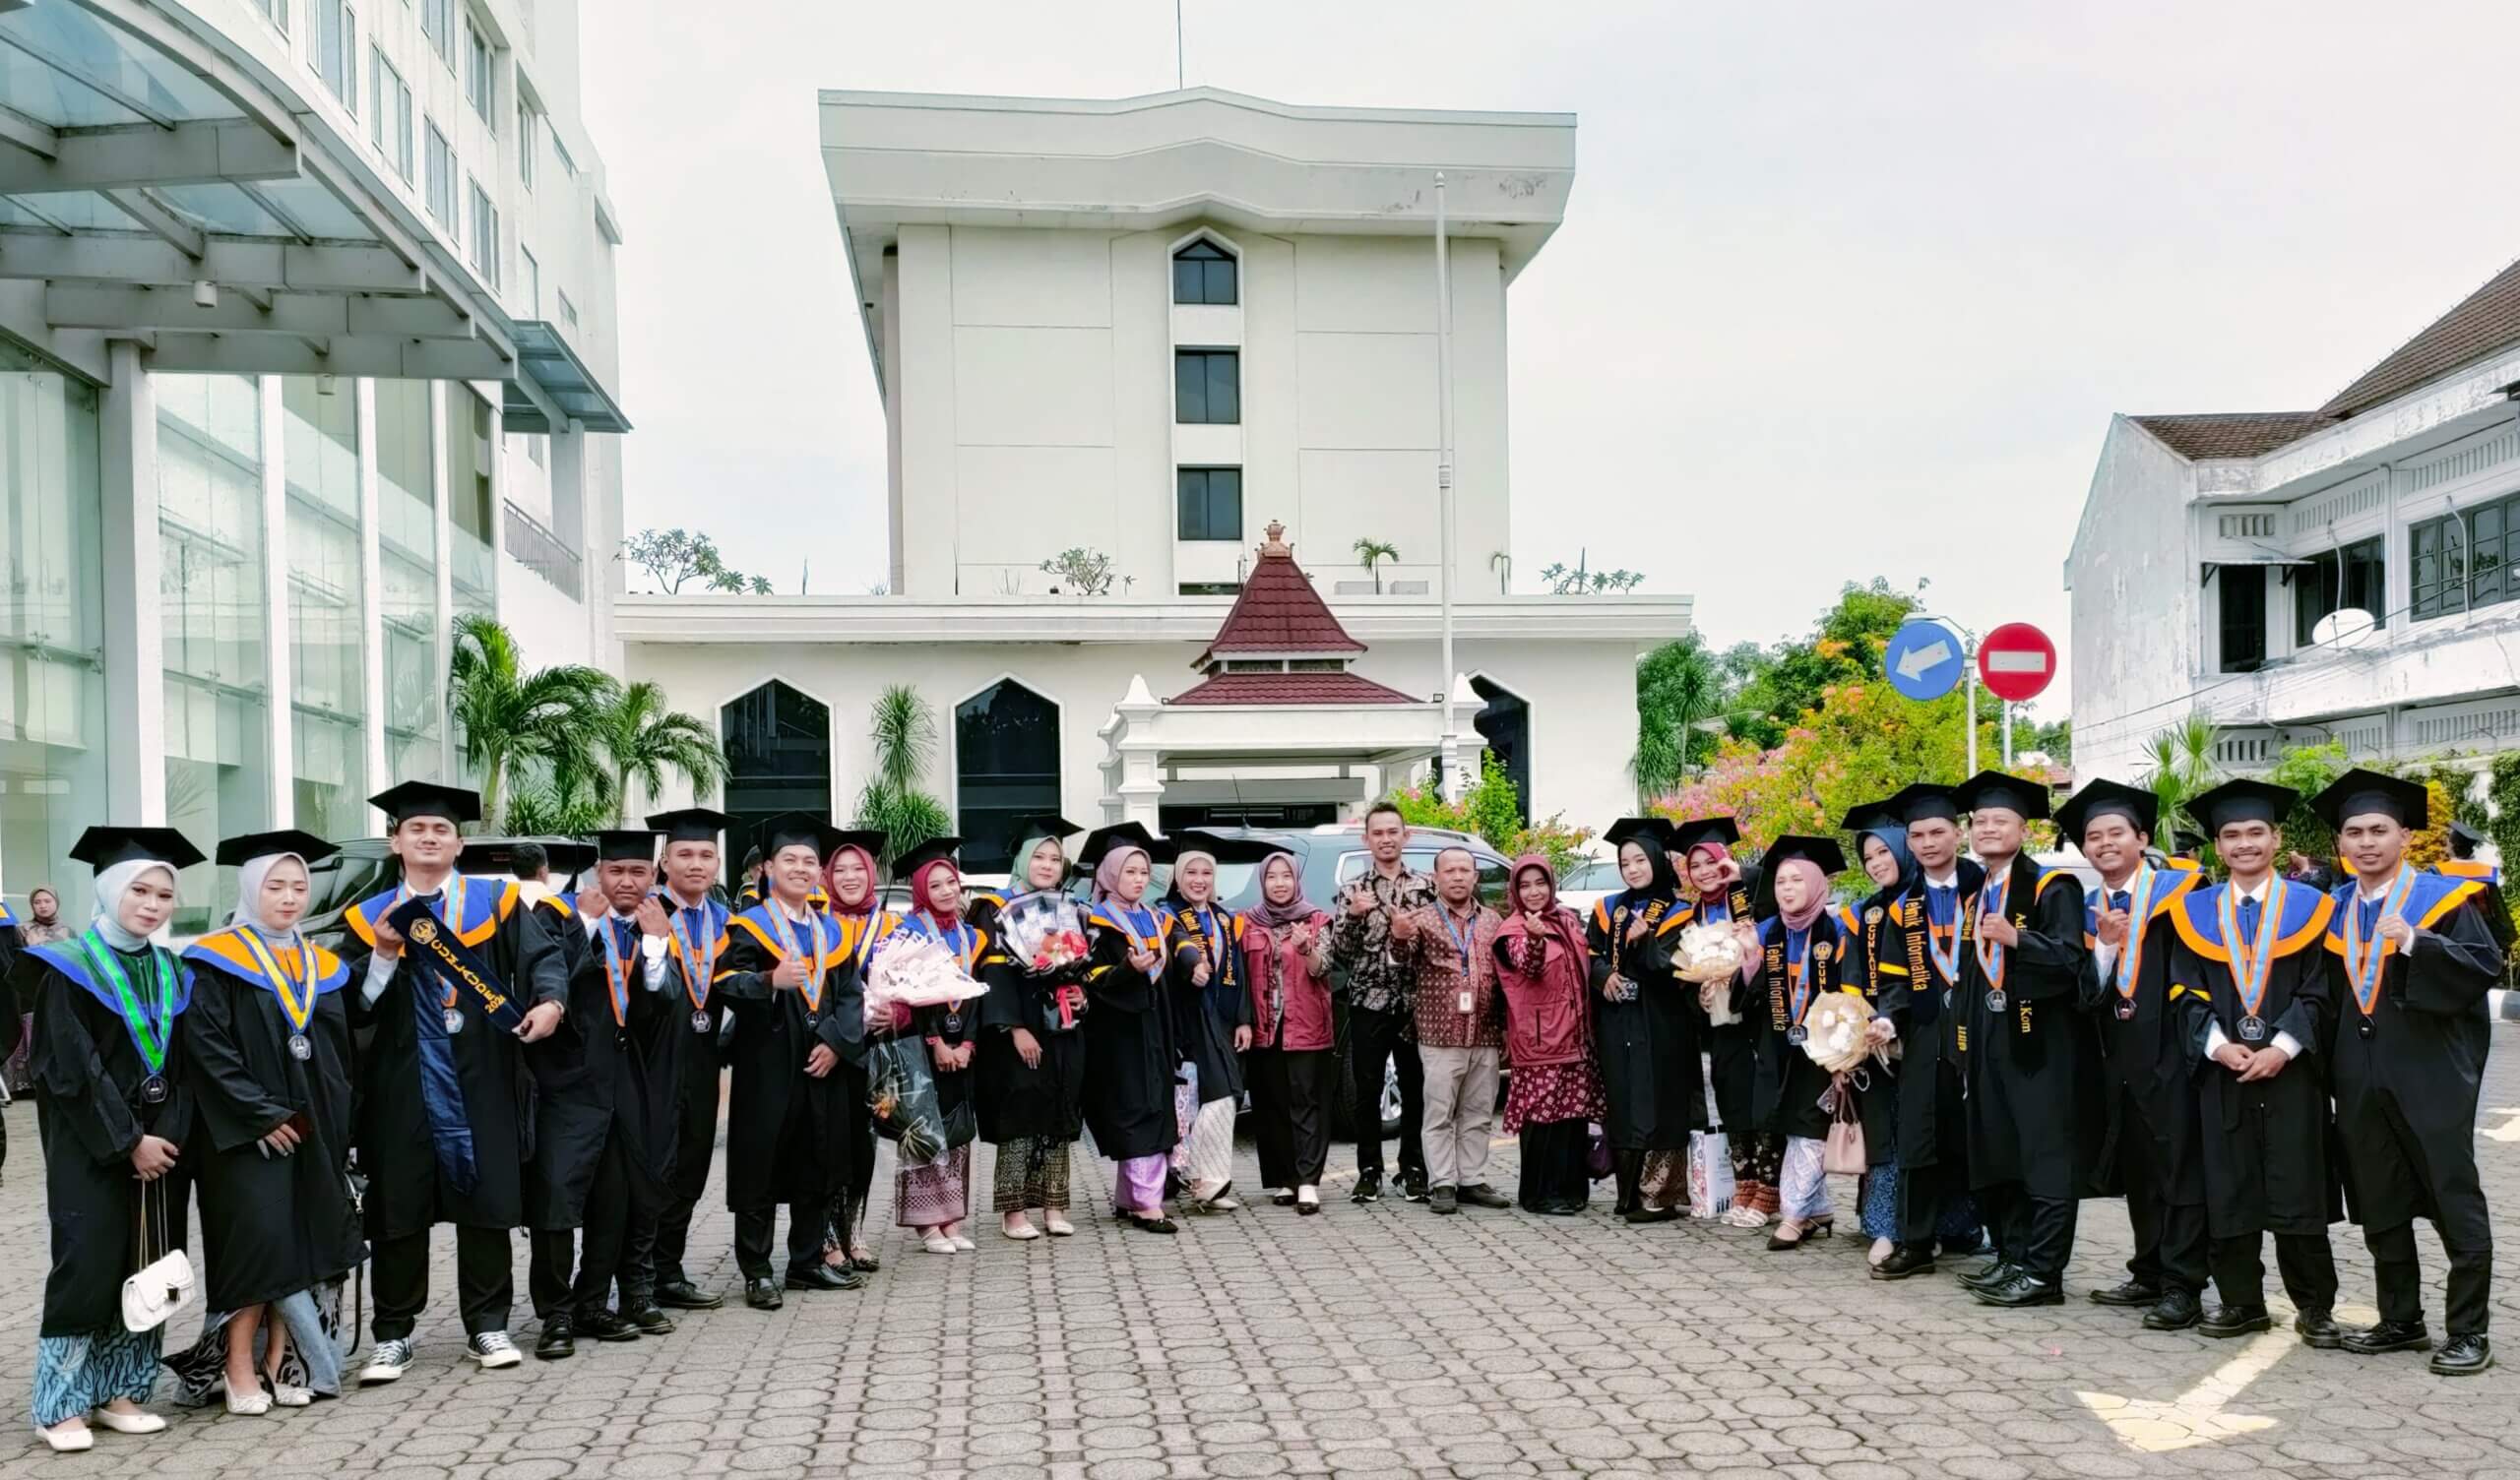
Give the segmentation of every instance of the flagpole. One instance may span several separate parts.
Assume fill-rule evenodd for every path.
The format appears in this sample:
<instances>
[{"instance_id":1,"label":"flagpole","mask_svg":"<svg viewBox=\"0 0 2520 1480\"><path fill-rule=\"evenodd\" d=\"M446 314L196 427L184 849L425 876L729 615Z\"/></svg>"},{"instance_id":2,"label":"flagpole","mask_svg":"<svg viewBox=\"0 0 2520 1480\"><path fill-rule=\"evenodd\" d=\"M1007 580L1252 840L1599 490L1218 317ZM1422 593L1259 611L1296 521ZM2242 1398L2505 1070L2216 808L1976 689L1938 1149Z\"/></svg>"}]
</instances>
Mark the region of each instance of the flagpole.
<instances>
[{"instance_id":1,"label":"flagpole","mask_svg":"<svg viewBox=\"0 0 2520 1480\"><path fill-rule=\"evenodd\" d=\"M1435 204L1439 427L1437 476L1440 531L1439 578L1441 642L1438 701L1441 706L1440 794L1447 802L1460 800L1458 769L1459 738L1456 730L1453 703L1455 672L1453 593L1455 555L1455 507L1453 481L1452 314L1449 289L1448 229L1445 175L1435 172Z\"/></svg>"}]
</instances>

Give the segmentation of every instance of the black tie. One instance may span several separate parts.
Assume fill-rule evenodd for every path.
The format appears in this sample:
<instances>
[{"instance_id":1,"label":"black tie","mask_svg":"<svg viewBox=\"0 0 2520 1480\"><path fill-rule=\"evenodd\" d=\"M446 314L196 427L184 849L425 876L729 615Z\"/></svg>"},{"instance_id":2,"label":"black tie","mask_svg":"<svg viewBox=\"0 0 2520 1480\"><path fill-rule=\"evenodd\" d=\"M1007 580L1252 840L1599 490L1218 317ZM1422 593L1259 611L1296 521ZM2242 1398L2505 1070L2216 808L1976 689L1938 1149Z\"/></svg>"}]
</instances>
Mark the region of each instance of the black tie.
<instances>
[{"instance_id":1,"label":"black tie","mask_svg":"<svg viewBox=\"0 0 2520 1480\"><path fill-rule=\"evenodd\" d=\"M2116 911L2123 912L2129 910L2131 906L2131 897L2129 893L2125 891L2115 891L2110 894L2111 908Z\"/></svg>"}]
</instances>

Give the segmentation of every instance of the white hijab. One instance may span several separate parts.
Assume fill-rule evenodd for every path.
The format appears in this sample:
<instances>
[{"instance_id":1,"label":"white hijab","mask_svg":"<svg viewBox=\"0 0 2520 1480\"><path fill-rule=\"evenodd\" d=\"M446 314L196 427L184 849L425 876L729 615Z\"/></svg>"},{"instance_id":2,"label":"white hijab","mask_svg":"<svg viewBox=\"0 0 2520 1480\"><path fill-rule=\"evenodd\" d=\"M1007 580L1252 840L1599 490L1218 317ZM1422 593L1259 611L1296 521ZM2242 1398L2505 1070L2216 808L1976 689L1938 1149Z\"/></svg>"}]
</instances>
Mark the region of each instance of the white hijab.
<instances>
[{"instance_id":1,"label":"white hijab","mask_svg":"<svg viewBox=\"0 0 2520 1480\"><path fill-rule=\"evenodd\" d=\"M240 898L229 923L250 927L272 944L293 946L298 945L298 932L294 926L284 929L272 926L261 915L261 893L273 869L283 860L294 860L305 870L306 862L299 854L281 852L257 856L239 866Z\"/></svg>"},{"instance_id":2,"label":"white hijab","mask_svg":"<svg viewBox=\"0 0 2520 1480\"><path fill-rule=\"evenodd\" d=\"M168 863L147 859L133 859L111 865L97 872L95 879L94 928L110 947L120 952L138 952L151 943L148 939L135 934L120 923L119 912L125 894L143 876L154 870L164 872L169 889L176 885L176 871Z\"/></svg>"}]
</instances>

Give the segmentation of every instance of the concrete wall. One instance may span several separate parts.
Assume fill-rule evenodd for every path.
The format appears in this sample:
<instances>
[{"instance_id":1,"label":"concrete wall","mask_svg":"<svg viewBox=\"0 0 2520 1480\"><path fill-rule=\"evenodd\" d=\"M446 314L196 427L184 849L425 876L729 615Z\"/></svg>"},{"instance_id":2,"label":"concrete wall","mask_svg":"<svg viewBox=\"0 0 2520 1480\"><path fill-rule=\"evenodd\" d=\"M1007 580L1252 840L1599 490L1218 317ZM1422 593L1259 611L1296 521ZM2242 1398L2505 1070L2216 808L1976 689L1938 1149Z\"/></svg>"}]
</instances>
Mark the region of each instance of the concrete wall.
<instances>
[{"instance_id":1,"label":"concrete wall","mask_svg":"<svg viewBox=\"0 0 2520 1480\"><path fill-rule=\"evenodd\" d=\"M2143 745L2150 736L2185 716L2186 705L2170 703L2190 689L2198 661L2199 571L2190 554L2188 501L2193 487L2193 466L2128 418L2113 417L2095 472L2066 572L2070 597L2075 770L2078 779L2136 777Z\"/></svg>"}]
</instances>

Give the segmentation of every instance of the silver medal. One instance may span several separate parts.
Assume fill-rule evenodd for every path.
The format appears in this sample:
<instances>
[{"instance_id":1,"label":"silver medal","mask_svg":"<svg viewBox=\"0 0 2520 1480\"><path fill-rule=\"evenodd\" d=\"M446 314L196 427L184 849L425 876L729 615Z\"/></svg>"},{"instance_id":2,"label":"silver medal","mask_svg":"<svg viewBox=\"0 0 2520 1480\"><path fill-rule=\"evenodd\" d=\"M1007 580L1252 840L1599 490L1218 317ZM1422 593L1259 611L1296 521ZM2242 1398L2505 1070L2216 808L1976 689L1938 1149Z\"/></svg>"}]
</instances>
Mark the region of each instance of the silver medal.
<instances>
[{"instance_id":1,"label":"silver medal","mask_svg":"<svg viewBox=\"0 0 2520 1480\"><path fill-rule=\"evenodd\" d=\"M1989 990L1985 996L1985 1006L1989 1012L2000 1014L2005 1011L2007 1003L2006 994L2000 990Z\"/></svg>"},{"instance_id":2,"label":"silver medal","mask_svg":"<svg viewBox=\"0 0 2520 1480\"><path fill-rule=\"evenodd\" d=\"M142 1080L140 1087L140 1098L145 1104L155 1105L162 1103L168 1098L170 1091L166 1079L158 1074L151 1074Z\"/></svg>"},{"instance_id":3,"label":"silver medal","mask_svg":"<svg viewBox=\"0 0 2520 1480\"><path fill-rule=\"evenodd\" d=\"M2252 1015L2241 1018L2237 1025L2239 1038L2245 1042L2254 1043L2264 1040L2267 1033L2267 1025L2261 1018Z\"/></svg>"},{"instance_id":4,"label":"silver medal","mask_svg":"<svg viewBox=\"0 0 2520 1480\"><path fill-rule=\"evenodd\" d=\"M2125 1021L2132 1020L2136 1015L2136 1004L2130 1000L2120 999L2115 1008L2115 1015L2118 1020Z\"/></svg>"},{"instance_id":5,"label":"silver medal","mask_svg":"<svg viewBox=\"0 0 2520 1480\"><path fill-rule=\"evenodd\" d=\"M707 1033L711 1027L711 1016L705 1009L693 1013L690 1020L693 1030L697 1033Z\"/></svg>"},{"instance_id":6,"label":"silver medal","mask_svg":"<svg viewBox=\"0 0 2520 1480\"><path fill-rule=\"evenodd\" d=\"M311 1042L304 1033L292 1033L287 1041L288 1051L293 1058L302 1062L311 1059Z\"/></svg>"},{"instance_id":7,"label":"silver medal","mask_svg":"<svg viewBox=\"0 0 2520 1480\"><path fill-rule=\"evenodd\" d=\"M1806 1025L1796 1023L1789 1028L1786 1035L1787 1042L1791 1045L1799 1046L1807 1042L1808 1032Z\"/></svg>"},{"instance_id":8,"label":"silver medal","mask_svg":"<svg viewBox=\"0 0 2520 1480\"><path fill-rule=\"evenodd\" d=\"M444 1030L450 1035L460 1034L465 1024L465 1016L459 1008L447 1007L442 1016Z\"/></svg>"}]
</instances>

